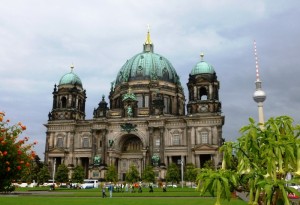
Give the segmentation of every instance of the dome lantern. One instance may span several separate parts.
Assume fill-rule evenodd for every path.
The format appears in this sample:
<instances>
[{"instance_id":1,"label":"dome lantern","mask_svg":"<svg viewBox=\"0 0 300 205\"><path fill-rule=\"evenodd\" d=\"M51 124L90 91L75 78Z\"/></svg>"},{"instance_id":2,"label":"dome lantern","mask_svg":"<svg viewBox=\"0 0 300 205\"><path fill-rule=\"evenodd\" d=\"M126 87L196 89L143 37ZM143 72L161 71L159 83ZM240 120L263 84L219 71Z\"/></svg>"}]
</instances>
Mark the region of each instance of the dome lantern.
<instances>
[{"instance_id":1,"label":"dome lantern","mask_svg":"<svg viewBox=\"0 0 300 205\"><path fill-rule=\"evenodd\" d=\"M145 43L144 42L143 48L144 52L152 52L153 54L153 46L150 36L150 28L148 24L148 30Z\"/></svg>"}]
</instances>

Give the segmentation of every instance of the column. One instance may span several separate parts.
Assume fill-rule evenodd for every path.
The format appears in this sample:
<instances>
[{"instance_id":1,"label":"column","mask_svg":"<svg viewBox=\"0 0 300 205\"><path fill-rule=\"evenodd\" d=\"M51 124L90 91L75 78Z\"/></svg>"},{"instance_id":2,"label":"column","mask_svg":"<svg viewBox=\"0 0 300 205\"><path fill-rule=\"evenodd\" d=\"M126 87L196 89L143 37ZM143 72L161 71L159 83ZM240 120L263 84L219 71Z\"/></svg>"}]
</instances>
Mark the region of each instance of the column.
<instances>
[{"instance_id":1,"label":"column","mask_svg":"<svg viewBox=\"0 0 300 205\"><path fill-rule=\"evenodd\" d=\"M164 138L164 127L160 127L160 161L161 159L160 163L166 163L162 160L164 160L164 146L165 148L164 143L165 145Z\"/></svg>"},{"instance_id":2,"label":"column","mask_svg":"<svg viewBox=\"0 0 300 205\"><path fill-rule=\"evenodd\" d=\"M106 152L107 148L108 143L107 145L106 134L106 129L105 129L101 130L102 148L102 159L103 157L102 162L103 165L104 163L105 165L107 156Z\"/></svg>"},{"instance_id":3,"label":"column","mask_svg":"<svg viewBox=\"0 0 300 205\"><path fill-rule=\"evenodd\" d=\"M193 162L191 160L192 152L191 137L191 131L189 127L188 126L185 130L184 134L186 135L187 143L187 162L189 163Z\"/></svg>"}]
</instances>

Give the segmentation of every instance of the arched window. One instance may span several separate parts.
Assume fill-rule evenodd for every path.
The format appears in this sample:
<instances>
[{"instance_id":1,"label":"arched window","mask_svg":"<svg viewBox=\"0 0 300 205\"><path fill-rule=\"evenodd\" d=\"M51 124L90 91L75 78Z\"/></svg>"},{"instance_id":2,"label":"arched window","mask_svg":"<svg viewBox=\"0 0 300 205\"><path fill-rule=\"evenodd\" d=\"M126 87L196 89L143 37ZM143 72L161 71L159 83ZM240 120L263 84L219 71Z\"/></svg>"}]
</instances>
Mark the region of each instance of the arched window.
<instances>
[{"instance_id":1,"label":"arched window","mask_svg":"<svg viewBox=\"0 0 300 205\"><path fill-rule=\"evenodd\" d=\"M61 102L62 108L66 108L67 101L66 97L62 97L61 100Z\"/></svg>"},{"instance_id":2,"label":"arched window","mask_svg":"<svg viewBox=\"0 0 300 205\"><path fill-rule=\"evenodd\" d=\"M207 100L208 98L208 93L206 88L205 87L201 87L199 90L199 99L202 100Z\"/></svg>"},{"instance_id":3,"label":"arched window","mask_svg":"<svg viewBox=\"0 0 300 205\"><path fill-rule=\"evenodd\" d=\"M88 137L84 137L82 140L82 147L85 148L89 148L89 138Z\"/></svg>"},{"instance_id":4,"label":"arched window","mask_svg":"<svg viewBox=\"0 0 300 205\"><path fill-rule=\"evenodd\" d=\"M63 148L63 138L62 137L58 137L57 139L56 146L60 148Z\"/></svg>"},{"instance_id":5,"label":"arched window","mask_svg":"<svg viewBox=\"0 0 300 205\"><path fill-rule=\"evenodd\" d=\"M127 139L126 140L123 145L122 151L127 152L140 152L142 149L142 144L141 140L137 137L136 136L132 136Z\"/></svg>"},{"instance_id":6,"label":"arched window","mask_svg":"<svg viewBox=\"0 0 300 205\"><path fill-rule=\"evenodd\" d=\"M171 105L170 101L170 97L168 96L164 96L164 113L169 114L170 114Z\"/></svg>"},{"instance_id":7,"label":"arched window","mask_svg":"<svg viewBox=\"0 0 300 205\"><path fill-rule=\"evenodd\" d=\"M174 133L172 137L172 145L176 145L174 146L179 145L180 145L180 137L179 133Z\"/></svg>"}]
</instances>

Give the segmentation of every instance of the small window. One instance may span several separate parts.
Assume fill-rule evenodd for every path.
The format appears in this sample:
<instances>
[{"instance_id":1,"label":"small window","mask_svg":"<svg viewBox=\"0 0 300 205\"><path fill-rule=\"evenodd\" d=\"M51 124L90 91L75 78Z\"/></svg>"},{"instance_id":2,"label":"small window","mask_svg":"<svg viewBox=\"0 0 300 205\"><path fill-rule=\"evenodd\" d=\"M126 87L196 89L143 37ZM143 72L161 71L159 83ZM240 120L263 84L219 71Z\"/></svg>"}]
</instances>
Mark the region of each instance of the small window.
<instances>
[{"instance_id":1,"label":"small window","mask_svg":"<svg viewBox=\"0 0 300 205\"><path fill-rule=\"evenodd\" d=\"M143 67L141 66L139 66L136 71L136 76L139 77L143 76Z\"/></svg>"},{"instance_id":2,"label":"small window","mask_svg":"<svg viewBox=\"0 0 300 205\"><path fill-rule=\"evenodd\" d=\"M149 96L147 95L145 95L145 102L144 100L145 106L143 107L147 107L145 108L149 107Z\"/></svg>"},{"instance_id":3,"label":"small window","mask_svg":"<svg viewBox=\"0 0 300 205\"><path fill-rule=\"evenodd\" d=\"M89 139L86 137L84 137L82 143L82 147L85 148L89 148Z\"/></svg>"},{"instance_id":4,"label":"small window","mask_svg":"<svg viewBox=\"0 0 300 205\"><path fill-rule=\"evenodd\" d=\"M63 146L63 138L62 137L58 137L57 140L57 147L62 148Z\"/></svg>"},{"instance_id":5,"label":"small window","mask_svg":"<svg viewBox=\"0 0 300 205\"><path fill-rule=\"evenodd\" d=\"M135 96L137 97L136 98L138 102L138 106L139 108L143 107L143 96L139 94Z\"/></svg>"},{"instance_id":6,"label":"small window","mask_svg":"<svg viewBox=\"0 0 300 205\"><path fill-rule=\"evenodd\" d=\"M169 73L167 69L168 68L164 68L162 71L163 79L165 80L169 80Z\"/></svg>"},{"instance_id":7,"label":"small window","mask_svg":"<svg viewBox=\"0 0 300 205\"><path fill-rule=\"evenodd\" d=\"M155 144L157 147L160 146L160 139L156 139Z\"/></svg>"}]
</instances>

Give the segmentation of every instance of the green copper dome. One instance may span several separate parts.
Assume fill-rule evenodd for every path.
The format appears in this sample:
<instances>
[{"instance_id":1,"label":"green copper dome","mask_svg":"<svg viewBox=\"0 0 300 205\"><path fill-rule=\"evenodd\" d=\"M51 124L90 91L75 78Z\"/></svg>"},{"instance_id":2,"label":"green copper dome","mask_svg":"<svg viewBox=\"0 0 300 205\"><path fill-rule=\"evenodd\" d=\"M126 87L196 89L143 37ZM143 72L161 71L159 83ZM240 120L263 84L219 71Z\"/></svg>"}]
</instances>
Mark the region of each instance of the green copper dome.
<instances>
[{"instance_id":1,"label":"green copper dome","mask_svg":"<svg viewBox=\"0 0 300 205\"><path fill-rule=\"evenodd\" d=\"M212 65L209 64L203 60L203 56L205 55L201 54L201 61L195 65L195 66L192 70L190 74L192 75L205 74L214 74L215 72L215 71Z\"/></svg>"},{"instance_id":2,"label":"green copper dome","mask_svg":"<svg viewBox=\"0 0 300 205\"><path fill-rule=\"evenodd\" d=\"M151 80L163 80L175 83L175 84L180 83L179 78L173 66L167 59L160 55L155 53L149 52L144 52L138 54L134 56L125 63L120 70L117 76L116 83L117 84L134 80L142 80L146 79Z\"/></svg>"},{"instance_id":3,"label":"green copper dome","mask_svg":"<svg viewBox=\"0 0 300 205\"><path fill-rule=\"evenodd\" d=\"M82 83L80 79L73 71L73 68L75 67L71 67L71 72L67 73L61 77L60 82L59 80L59 85L66 85L68 84L75 85L75 84L83 86L82 85Z\"/></svg>"},{"instance_id":4,"label":"green copper dome","mask_svg":"<svg viewBox=\"0 0 300 205\"><path fill-rule=\"evenodd\" d=\"M161 80L171 82L175 84L180 84L179 76L177 74L174 68L170 62L164 57L160 55L153 52L153 47L150 36L148 31L147 39L144 45L144 51L135 55L131 58L123 65L118 74L116 81L116 85L120 84L124 82L127 82L135 80Z\"/></svg>"}]
</instances>

